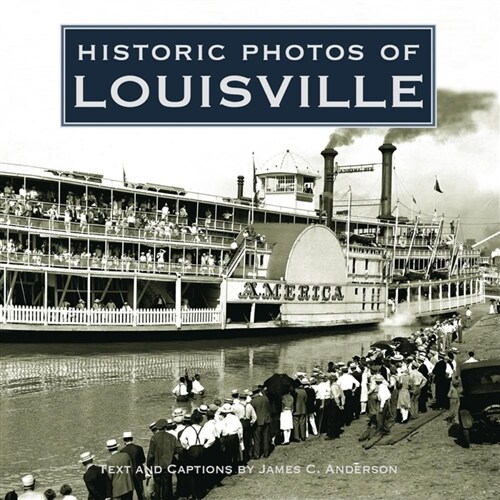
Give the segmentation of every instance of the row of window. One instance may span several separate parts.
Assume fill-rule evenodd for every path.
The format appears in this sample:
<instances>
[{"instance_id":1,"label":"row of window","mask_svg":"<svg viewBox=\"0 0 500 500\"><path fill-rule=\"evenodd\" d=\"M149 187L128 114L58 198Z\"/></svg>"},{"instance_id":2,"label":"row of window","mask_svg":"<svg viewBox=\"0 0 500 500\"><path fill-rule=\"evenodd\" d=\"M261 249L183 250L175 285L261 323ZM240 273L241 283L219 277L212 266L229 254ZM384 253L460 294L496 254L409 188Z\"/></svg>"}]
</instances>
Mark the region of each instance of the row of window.
<instances>
[{"instance_id":1,"label":"row of window","mask_svg":"<svg viewBox=\"0 0 500 500\"><path fill-rule=\"evenodd\" d=\"M362 310L365 311L368 304L371 311L375 310L380 311L380 302L381 288L374 288L368 289L364 287L361 288L362 302ZM355 288L354 293L355 295L359 295L359 288ZM368 296L370 296L370 300L368 303L367 300Z\"/></svg>"}]
</instances>

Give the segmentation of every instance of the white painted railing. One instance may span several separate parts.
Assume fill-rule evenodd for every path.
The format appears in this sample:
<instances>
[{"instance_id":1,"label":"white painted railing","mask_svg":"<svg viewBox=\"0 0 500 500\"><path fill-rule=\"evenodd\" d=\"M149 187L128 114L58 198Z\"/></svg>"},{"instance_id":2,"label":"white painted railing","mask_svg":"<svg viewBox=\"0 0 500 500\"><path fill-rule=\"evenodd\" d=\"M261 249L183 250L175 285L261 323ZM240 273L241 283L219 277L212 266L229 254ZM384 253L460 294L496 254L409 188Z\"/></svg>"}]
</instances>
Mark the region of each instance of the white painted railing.
<instances>
[{"instance_id":1,"label":"white painted railing","mask_svg":"<svg viewBox=\"0 0 500 500\"><path fill-rule=\"evenodd\" d=\"M421 296L420 298L413 296L410 302L405 301L398 304L397 309L398 312L406 312L412 315L417 315L438 314L441 312L446 312L455 310L476 304L484 302L484 293L480 290L476 291L478 292L450 297L432 297L430 300L426 297Z\"/></svg>"},{"instance_id":2,"label":"white painted railing","mask_svg":"<svg viewBox=\"0 0 500 500\"><path fill-rule=\"evenodd\" d=\"M8 324L47 325L125 325L132 326L139 325L143 326L154 325L177 325L176 311L172 309L139 309L135 311L119 310L83 310L71 308L67 309L54 307L30 306L13 305L5 307L0 305L0 322ZM201 324L218 324L221 320L220 309L205 308L207 309L189 309L181 311L180 324L192 325Z\"/></svg>"},{"instance_id":3,"label":"white painted railing","mask_svg":"<svg viewBox=\"0 0 500 500\"><path fill-rule=\"evenodd\" d=\"M220 323L220 309L206 309L189 309L181 311L182 324L205 324Z\"/></svg>"}]
</instances>

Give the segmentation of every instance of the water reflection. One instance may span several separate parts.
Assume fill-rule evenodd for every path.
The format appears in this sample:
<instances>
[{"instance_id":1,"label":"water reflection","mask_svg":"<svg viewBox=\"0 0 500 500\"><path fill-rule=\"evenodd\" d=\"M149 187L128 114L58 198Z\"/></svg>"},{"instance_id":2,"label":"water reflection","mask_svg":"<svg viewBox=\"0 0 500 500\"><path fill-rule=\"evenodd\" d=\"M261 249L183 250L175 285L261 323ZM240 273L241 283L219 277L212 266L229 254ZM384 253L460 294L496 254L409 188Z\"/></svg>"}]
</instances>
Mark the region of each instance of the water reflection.
<instances>
[{"instance_id":1,"label":"water reflection","mask_svg":"<svg viewBox=\"0 0 500 500\"><path fill-rule=\"evenodd\" d=\"M242 389L263 381L274 372L311 371L316 364L325 366L329 360L339 361L367 351L374 341L410 332L403 329L384 331L375 328L362 331L319 335L298 335L185 342L107 344L3 345L0 366L1 412L0 439L2 450L0 457L0 490L4 493L13 488L19 489L20 476L24 473L33 472L39 476L39 489L58 488L65 482L70 483L77 497L87 497L77 456L87 450L95 453L99 464L107 459L105 444L107 439L120 437L124 429L133 431L137 443L147 448L150 436L148 424L158 418L169 416L176 403L171 393L175 380L187 368L191 374L200 373L206 392L205 402L211 402L216 397L225 398L233 388ZM202 399L193 403L199 405Z\"/></svg>"},{"instance_id":2,"label":"water reflection","mask_svg":"<svg viewBox=\"0 0 500 500\"><path fill-rule=\"evenodd\" d=\"M298 370L309 371L317 364L323 365L332 360L337 361L366 352L372 341L388 336L380 331L370 330L354 334L326 335L315 337L304 337L300 336L213 341L197 341L193 343L120 344L64 345L6 345L0 360L0 390L2 394L11 396L85 387L123 383L137 383L149 380L174 380L188 369L191 374L200 373L222 382L228 369L236 366L252 380L255 368L264 367L269 371L290 372Z\"/></svg>"}]
</instances>

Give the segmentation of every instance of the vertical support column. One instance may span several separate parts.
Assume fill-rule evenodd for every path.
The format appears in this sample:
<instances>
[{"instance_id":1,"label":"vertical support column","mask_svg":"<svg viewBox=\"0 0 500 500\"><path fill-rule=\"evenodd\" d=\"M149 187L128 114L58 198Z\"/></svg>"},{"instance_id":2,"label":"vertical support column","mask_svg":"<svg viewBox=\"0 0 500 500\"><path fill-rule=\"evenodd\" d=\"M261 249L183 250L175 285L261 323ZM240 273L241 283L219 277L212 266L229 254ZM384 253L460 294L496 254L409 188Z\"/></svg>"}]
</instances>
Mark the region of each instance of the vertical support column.
<instances>
[{"instance_id":1,"label":"vertical support column","mask_svg":"<svg viewBox=\"0 0 500 500\"><path fill-rule=\"evenodd\" d=\"M8 306L7 301L7 266L5 266L4 268L3 281L4 279L3 287L4 291L3 296L3 304L4 308L3 323L6 324L7 322L7 313L8 315L7 306Z\"/></svg>"},{"instance_id":2,"label":"vertical support column","mask_svg":"<svg viewBox=\"0 0 500 500\"><path fill-rule=\"evenodd\" d=\"M389 301L389 289L387 279L386 279L384 284L385 288L384 287L385 299L385 308L384 315L385 313L385 318L388 318L390 315L388 299Z\"/></svg>"},{"instance_id":3,"label":"vertical support column","mask_svg":"<svg viewBox=\"0 0 500 500\"><path fill-rule=\"evenodd\" d=\"M395 304L394 310L396 314L398 312L399 294L399 287L397 286L395 290L395 296L394 300L395 302L394 306Z\"/></svg>"},{"instance_id":4,"label":"vertical support column","mask_svg":"<svg viewBox=\"0 0 500 500\"><path fill-rule=\"evenodd\" d=\"M429 308L429 312L432 312L432 285L429 285L428 288L428 296Z\"/></svg>"},{"instance_id":5,"label":"vertical support column","mask_svg":"<svg viewBox=\"0 0 500 500\"><path fill-rule=\"evenodd\" d=\"M181 275L177 274L176 278L175 287L175 298L176 326L179 330L182 325L182 288Z\"/></svg>"},{"instance_id":6,"label":"vertical support column","mask_svg":"<svg viewBox=\"0 0 500 500\"><path fill-rule=\"evenodd\" d=\"M256 304L254 301L251 305L250 316L250 323L253 324L255 323L255 314Z\"/></svg>"},{"instance_id":7,"label":"vertical support column","mask_svg":"<svg viewBox=\"0 0 500 500\"><path fill-rule=\"evenodd\" d=\"M449 281L447 285L448 291L448 308L451 309L451 284Z\"/></svg>"},{"instance_id":8,"label":"vertical support column","mask_svg":"<svg viewBox=\"0 0 500 500\"><path fill-rule=\"evenodd\" d=\"M459 308L460 306L460 286L461 282L459 281L458 281L456 286L457 294L457 298L456 307Z\"/></svg>"},{"instance_id":9,"label":"vertical support column","mask_svg":"<svg viewBox=\"0 0 500 500\"><path fill-rule=\"evenodd\" d=\"M440 280L439 285L439 309L441 310L443 309L442 296L442 284Z\"/></svg>"},{"instance_id":10,"label":"vertical support column","mask_svg":"<svg viewBox=\"0 0 500 500\"><path fill-rule=\"evenodd\" d=\"M44 325L48 325L48 310L47 312L48 304L48 273L46 270L44 273L44 321Z\"/></svg>"},{"instance_id":11,"label":"vertical support column","mask_svg":"<svg viewBox=\"0 0 500 500\"><path fill-rule=\"evenodd\" d=\"M87 308L86 306L87 312L87 319L86 324L89 325L90 323L90 317L92 313L91 294L91 289L92 291L91 284L91 275L90 270L88 270L87 275ZM90 258L89 256L89 260L90 262Z\"/></svg>"},{"instance_id":12,"label":"vertical support column","mask_svg":"<svg viewBox=\"0 0 500 500\"><path fill-rule=\"evenodd\" d=\"M138 284L138 280L137 273L134 274L133 283L133 326L137 326L137 313L138 305L137 301L138 297L137 298Z\"/></svg>"},{"instance_id":13,"label":"vertical support column","mask_svg":"<svg viewBox=\"0 0 500 500\"><path fill-rule=\"evenodd\" d=\"M219 299L220 317L221 329L226 329L227 313L227 278L223 275L222 280L220 287L220 295Z\"/></svg>"},{"instance_id":14,"label":"vertical support column","mask_svg":"<svg viewBox=\"0 0 500 500\"><path fill-rule=\"evenodd\" d=\"M412 313L411 312L411 285L408 285L407 294L407 306L408 312Z\"/></svg>"},{"instance_id":15,"label":"vertical support column","mask_svg":"<svg viewBox=\"0 0 500 500\"><path fill-rule=\"evenodd\" d=\"M422 288L420 284L418 287L418 312L421 313L422 311L422 306L421 308L422 302L421 300Z\"/></svg>"}]
</instances>

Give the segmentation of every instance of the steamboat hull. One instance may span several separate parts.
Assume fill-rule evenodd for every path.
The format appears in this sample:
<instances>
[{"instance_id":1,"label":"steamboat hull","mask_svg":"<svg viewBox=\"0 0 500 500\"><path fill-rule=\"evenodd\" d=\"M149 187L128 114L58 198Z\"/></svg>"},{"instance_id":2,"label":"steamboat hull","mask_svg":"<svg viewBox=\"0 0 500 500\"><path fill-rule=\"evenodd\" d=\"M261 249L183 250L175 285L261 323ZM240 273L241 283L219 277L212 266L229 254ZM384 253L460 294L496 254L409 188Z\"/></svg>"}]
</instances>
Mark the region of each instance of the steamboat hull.
<instances>
[{"instance_id":1,"label":"steamboat hull","mask_svg":"<svg viewBox=\"0 0 500 500\"><path fill-rule=\"evenodd\" d=\"M484 301L484 287L478 268L479 253L443 236L444 220L425 223L392 216L391 193L393 144L384 144L379 148L382 153L382 184L380 216L368 219L355 216L349 200L346 210L334 211L333 190L337 173L374 170L374 165L338 166L334 161L338 152L329 148L323 150L325 178L322 194L317 183L322 176L288 151L281 160L257 173L260 197L244 198L244 176L238 176L237 197L227 198L199 194L169 186L108 181L98 174L13 167L0 172L0 297L0 341L34 340L83 341L178 339L198 336L253 335L350 327L377 324L398 314L410 318L444 314ZM448 269L448 277L423 280L434 269Z\"/></svg>"}]
</instances>

